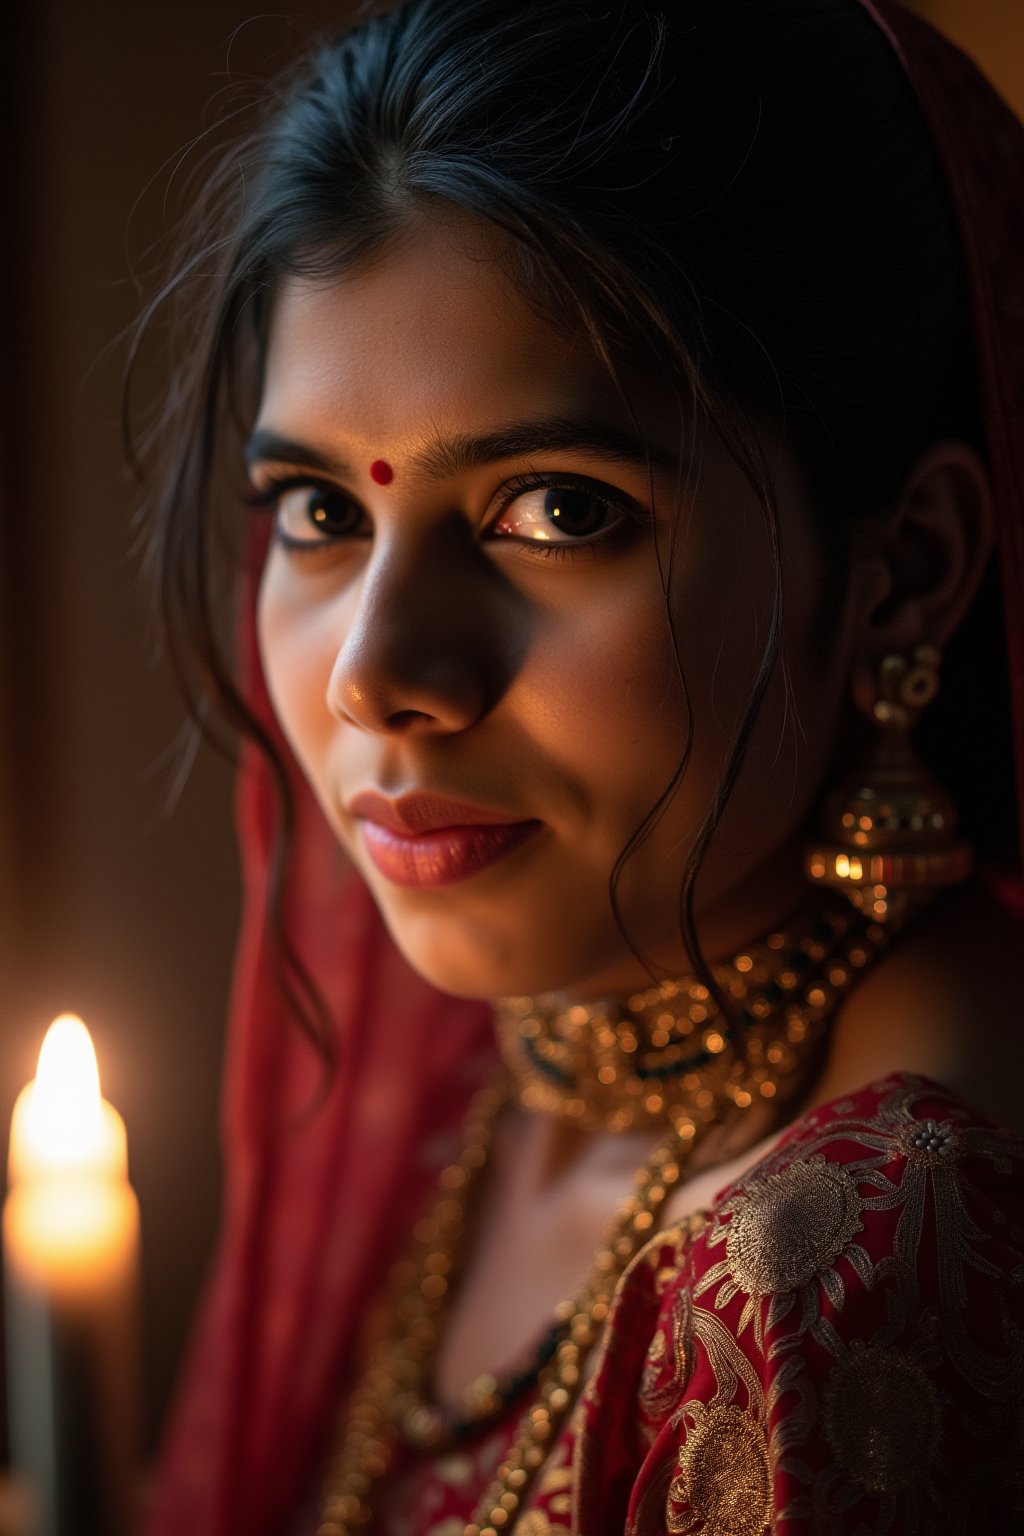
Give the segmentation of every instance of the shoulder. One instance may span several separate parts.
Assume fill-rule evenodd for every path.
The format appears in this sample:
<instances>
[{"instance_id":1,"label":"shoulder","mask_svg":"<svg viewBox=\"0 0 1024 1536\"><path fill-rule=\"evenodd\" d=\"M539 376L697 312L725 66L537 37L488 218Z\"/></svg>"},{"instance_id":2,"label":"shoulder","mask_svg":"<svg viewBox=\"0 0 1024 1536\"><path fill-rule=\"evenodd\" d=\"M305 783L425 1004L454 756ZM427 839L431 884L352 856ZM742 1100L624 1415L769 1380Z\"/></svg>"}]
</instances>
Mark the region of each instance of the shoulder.
<instances>
[{"instance_id":1,"label":"shoulder","mask_svg":"<svg viewBox=\"0 0 1024 1536\"><path fill-rule=\"evenodd\" d=\"M834 1019L819 1094L820 1101L838 1100L850 1089L895 1075L919 1075L946 1085L965 1102L1005 1125L1024 1133L1024 1105L1019 1087L1024 1078L1024 1031L1021 1027L1024 992L1024 930L992 873L947 890L914 922L849 995Z\"/></svg>"},{"instance_id":2,"label":"shoulder","mask_svg":"<svg viewBox=\"0 0 1024 1536\"><path fill-rule=\"evenodd\" d=\"M864 1531L963 1528L999 1487L1000 1515L1008 1513L1007 1478L1018 1464L1024 1335L1024 1144L931 1081L899 1075L818 1107L795 1123L768 1155L724 1190L709 1209L658 1235L638 1256L620 1284L602 1363L581 1406L585 1465L608 1430L635 1446L635 1476L623 1480L615 1496L626 1501L623 1528L705 1533L735 1529L729 1510L745 1509L743 1531ZM604 1529L596 1524L583 1472L580 1485L581 1533ZM954 1490L949 1466L960 1468Z\"/></svg>"}]
</instances>

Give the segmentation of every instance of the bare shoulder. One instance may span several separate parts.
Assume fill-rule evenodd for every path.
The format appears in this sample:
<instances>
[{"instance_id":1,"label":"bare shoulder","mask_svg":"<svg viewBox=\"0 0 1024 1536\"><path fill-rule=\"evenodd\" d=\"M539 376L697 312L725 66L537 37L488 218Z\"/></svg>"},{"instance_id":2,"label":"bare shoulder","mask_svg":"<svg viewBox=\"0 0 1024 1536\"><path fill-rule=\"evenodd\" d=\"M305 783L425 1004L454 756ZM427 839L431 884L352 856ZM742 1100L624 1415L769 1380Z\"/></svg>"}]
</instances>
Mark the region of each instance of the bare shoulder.
<instances>
[{"instance_id":1,"label":"bare shoulder","mask_svg":"<svg viewBox=\"0 0 1024 1536\"><path fill-rule=\"evenodd\" d=\"M893 1073L915 1074L935 1080L987 1116L1018 1131L1024 1131L1024 1103L1018 1087L1024 1076L1024 929L990 889L981 882L971 882L946 893L897 943L889 954L852 994L836 1021L826 1068L814 1096L821 1104Z\"/></svg>"}]
</instances>

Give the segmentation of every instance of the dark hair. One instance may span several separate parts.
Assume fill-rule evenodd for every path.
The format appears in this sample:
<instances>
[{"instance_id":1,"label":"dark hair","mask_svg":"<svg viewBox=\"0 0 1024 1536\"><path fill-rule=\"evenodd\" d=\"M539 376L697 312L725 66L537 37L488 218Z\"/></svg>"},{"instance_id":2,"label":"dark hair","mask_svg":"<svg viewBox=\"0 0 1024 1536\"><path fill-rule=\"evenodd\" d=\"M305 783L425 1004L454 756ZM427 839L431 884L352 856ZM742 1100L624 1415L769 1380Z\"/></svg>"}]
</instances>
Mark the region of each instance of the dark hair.
<instances>
[{"instance_id":1,"label":"dark hair","mask_svg":"<svg viewBox=\"0 0 1024 1536\"><path fill-rule=\"evenodd\" d=\"M851 522L894 501L919 451L946 435L981 444L980 414L959 242L936 155L892 48L857 0L613 0L411 0L367 15L349 34L321 46L273 95L255 131L226 155L208 184L191 253L152 310L176 297L175 325L186 342L161 438L169 445L152 542L173 654L194 697L208 695L271 756L287 813L287 773L234 683L212 609L210 490L222 434L250 418L276 284L288 275L335 275L378 257L415 211L456 210L504 231L512 277L528 301L567 325L585 328L613 371L627 358L645 357L705 427L723 438L757 490L775 549L774 610L760 666L721 786L685 870L680 905L682 936L699 956L692 916L693 883L734 783L778 650L783 612L775 502L754 424L780 425L806 471L838 584ZM984 808L967 830L991 851L1014 846L1011 752L999 749L1006 780L977 795L978 752L957 763L946 748L1009 718L975 684L1005 672L998 593L991 575L949 654L945 687L927 722L933 757L966 811ZM646 835L685 768L685 763L622 855L612 878ZM282 936L286 975L310 1001L300 962Z\"/></svg>"}]
</instances>

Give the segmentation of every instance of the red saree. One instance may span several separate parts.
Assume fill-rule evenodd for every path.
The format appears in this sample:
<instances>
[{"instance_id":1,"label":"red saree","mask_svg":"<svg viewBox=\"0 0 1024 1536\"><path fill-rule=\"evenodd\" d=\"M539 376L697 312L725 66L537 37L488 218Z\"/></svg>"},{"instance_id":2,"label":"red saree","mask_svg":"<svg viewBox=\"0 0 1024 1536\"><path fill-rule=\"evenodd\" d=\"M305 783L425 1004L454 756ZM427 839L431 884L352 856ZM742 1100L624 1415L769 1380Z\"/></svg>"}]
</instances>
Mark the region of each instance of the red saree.
<instances>
[{"instance_id":1,"label":"red saree","mask_svg":"<svg viewBox=\"0 0 1024 1536\"><path fill-rule=\"evenodd\" d=\"M571 1434L541 1481L539 1506L517 1521L517 1536L539 1536L569 1522L573 1463L578 1467L578 1529L587 1535L675 1531L686 1536L757 1536L775 1509L775 1531L956 1530L960 1498L949 1473L958 1457L974 1467L972 1530L1007 1529L1008 1495L996 1502L1013 1360L1019 1373L1023 1331L1004 1320L1007 1276L1016 1264L1019 1297L1021 1201L1005 1184L1009 1149L937 1090L895 1081L797 1124L769 1163L707 1213L705 1225L661 1234L632 1268L618 1303L606 1350ZM485 1006L451 1000L421 982L397 954L295 769L295 856L289 872L288 917L336 1022L342 1065L315 1110L320 1062L297 1031L273 983L272 943L266 920L275 798L263 763L246 750L237 805L246 897L225 1065L225 1219L210 1282L168 1431L146 1536L279 1536L315 1479L353 1361L361 1316L431 1184L461 1110L493 1051ZM959 221L974 305L974 325L998 514L1019 784L1024 801L1024 271L1020 189L1024 185L1024 132L959 52L885 0L865 6L888 34L916 90L943 164ZM790 1284L743 1291L744 1272L759 1285L798 1262L792 1251L754 1239L758 1211L799 1185L818 1225L798 1230L833 1237L796 1251L805 1268L789 1272ZM470 1469L463 1488L450 1479L441 1502L422 1524L395 1510L385 1536L455 1535L479 1485ZM962 1184L911 1127L910 1115L950 1127ZM289 762L260 679L253 634L243 661L268 732ZM933 1325L944 1313L953 1339L943 1356ZM849 1383L848 1406L842 1415L836 1380Z\"/></svg>"},{"instance_id":2,"label":"red saree","mask_svg":"<svg viewBox=\"0 0 1024 1536\"><path fill-rule=\"evenodd\" d=\"M896 1075L803 1117L707 1209L656 1235L630 1265L619 1286L600 1358L515 1527L519 1536L571 1531L586 1536L796 1536L941 1531L943 1536L1015 1529L1024 1516L1019 1407L1024 1296L1019 1281L1024 1251L1024 1142L981 1120L938 1085ZM514 1437L519 1404L502 1422L446 1456L407 1453L377 1500L379 1536L459 1536ZM294 1536L312 1536L318 1524L312 1509Z\"/></svg>"}]
</instances>

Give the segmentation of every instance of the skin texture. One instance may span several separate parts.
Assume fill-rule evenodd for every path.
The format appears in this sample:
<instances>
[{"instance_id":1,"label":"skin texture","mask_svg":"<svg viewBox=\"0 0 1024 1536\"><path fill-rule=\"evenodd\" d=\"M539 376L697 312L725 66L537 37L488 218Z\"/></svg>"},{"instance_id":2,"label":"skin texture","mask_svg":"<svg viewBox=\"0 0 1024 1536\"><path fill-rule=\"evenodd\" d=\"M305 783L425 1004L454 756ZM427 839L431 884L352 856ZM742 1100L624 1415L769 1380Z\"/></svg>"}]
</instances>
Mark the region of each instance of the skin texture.
<instances>
[{"instance_id":1,"label":"skin texture","mask_svg":"<svg viewBox=\"0 0 1024 1536\"><path fill-rule=\"evenodd\" d=\"M546 323L509 288L496 242L484 231L452 220L421 224L370 268L327 283L286 283L275 304L258 429L298 445L287 463L264 453L250 467L257 490L283 475L300 482L276 498L278 527L287 537L320 541L299 551L273 546L262 583L258 621L264 669L278 718L338 837L368 882L394 938L414 966L444 990L478 997L561 989L581 997L629 991L648 976L615 924L607 889L615 858L673 776L694 722L686 776L654 831L626 867L619 896L633 942L667 973L688 967L675 925L683 860L712 798L763 648L770 605L769 548L757 497L719 443L702 444L698 465L629 462L578 448L531 446L467 467L453 450L465 439L541 417L583 414L628 432L631 413L586 345ZM880 657L927 640L941 647L967 609L991 546L991 515L984 469L962 444L936 444L915 466L899 503L857 525L845 591L823 602L827 575L798 463L769 432L763 440L776 479L785 587L784 645L729 810L697 886L697 927L707 956L723 955L781 920L805 899L800 849L817 800L846 753ZM499 1130L481 1224L437 1362L440 1394L453 1397L474 1374L503 1367L536 1337L553 1304L578 1282L651 1138L592 1136L510 1111ZM894 1069L929 1073L1008 1120L1005 1084L1024 981L1010 922L977 887L951 893L864 982L837 1017L819 1098L847 1092ZM420 788L544 824L523 846L472 877L434 891L389 883L369 861L351 798L371 788L392 797ZM553 556L544 490L508 491L522 475L583 476L647 511L594 552ZM781 1127L748 1117L738 1144L721 1135L704 1144L701 1168L668 1206L667 1222L708 1201ZM679 410L643 371L625 372L626 393L647 438L668 458L689 442ZM308 515L320 506L345 535L325 540ZM668 606L661 576L676 545ZM988 1048L980 1052L976 1007L982 1007ZM386 486L372 469L383 460L394 472ZM669 617L677 635L682 677L672 651Z\"/></svg>"}]
</instances>

